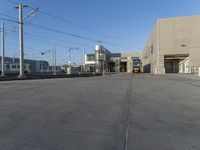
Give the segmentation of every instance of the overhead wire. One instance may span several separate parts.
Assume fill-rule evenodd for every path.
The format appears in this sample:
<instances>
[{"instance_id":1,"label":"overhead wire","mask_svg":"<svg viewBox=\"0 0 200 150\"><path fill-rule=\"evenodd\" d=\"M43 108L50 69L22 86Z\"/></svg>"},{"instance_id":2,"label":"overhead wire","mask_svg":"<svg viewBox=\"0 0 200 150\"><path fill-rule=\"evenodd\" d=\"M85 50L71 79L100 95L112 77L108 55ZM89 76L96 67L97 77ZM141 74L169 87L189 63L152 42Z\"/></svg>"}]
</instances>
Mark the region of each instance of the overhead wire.
<instances>
[{"instance_id":1,"label":"overhead wire","mask_svg":"<svg viewBox=\"0 0 200 150\"><path fill-rule=\"evenodd\" d=\"M46 39L51 40L58 41L63 43L67 43L80 45L86 47L86 46L88 47L92 47L92 48L94 47L86 44L80 43L69 41L67 41L51 37L47 36L40 35L36 34L33 34L28 32L24 32L24 37L31 39L36 40L39 42L49 44L53 44L53 42L46 41L48 40ZM65 46L60 44L55 44L60 47L64 47L66 48L69 46ZM10 32L8 33L15 35L13 36L18 36L14 34L18 32ZM8 30L11 31L13 30Z\"/></svg>"},{"instance_id":2,"label":"overhead wire","mask_svg":"<svg viewBox=\"0 0 200 150\"><path fill-rule=\"evenodd\" d=\"M17 18L10 16L6 14L0 12L0 15L6 17L16 20L19 20Z\"/></svg>"},{"instance_id":3,"label":"overhead wire","mask_svg":"<svg viewBox=\"0 0 200 150\"><path fill-rule=\"evenodd\" d=\"M40 9L39 8L38 12L45 15L53 18L64 23L69 24L78 28L93 32L94 33L100 34L103 35L103 33L98 31L86 26L78 24L69 20L63 18L53 14L47 12ZM35 9L35 8L28 6L30 9Z\"/></svg>"},{"instance_id":4,"label":"overhead wire","mask_svg":"<svg viewBox=\"0 0 200 150\"><path fill-rule=\"evenodd\" d=\"M52 37L48 36L41 35L37 34L29 33L30 32L25 32L23 33L31 36L38 37L45 39L54 40L60 42L66 43L75 44L83 46L91 47L91 45L86 44L82 43L69 41L65 40Z\"/></svg>"},{"instance_id":5,"label":"overhead wire","mask_svg":"<svg viewBox=\"0 0 200 150\"><path fill-rule=\"evenodd\" d=\"M53 32L54 32L66 35L71 36L77 38L88 40L94 42L99 42L99 40L97 40L83 36L75 34L74 34L67 32L55 29L46 27L44 26L39 25L35 24L32 24L31 27L34 27L46 30Z\"/></svg>"},{"instance_id":6,"label":"overhead wire","mask_svg":"<svg viewBox=\"0 0 200 150\"><path fill-rule=\"evenodd\" d=\"M129 46L125 44L121 44L117 43L118 44L107 42L108 41L103 41L94 39L80 35L67 32L51 28L50 28L43 26L35 24L32 24L31 28L32 27L33 27L42 29L47 30L49 31L58 33L63 34L77 38L81 38L82 39L91 41L97 43L102 43L106 44L106 43L110 45L121 45L119 46L124 45L126 47L130 47L134 48L134 46L130 45ZM49 13L45 11L43 11L39 9L38 11L43 14L48 15L46 16L52 17L65 23L67 23L83 29L92 30L97 33L98 31L98 35L99 34L98 30L97 32L92 29L75 23L71 21L70 21ZM123 39L125 38L111 36L107 36L103 35L105 37L116 39ZM3 19L7 21L18 23L18 21L16 21L4 18L0 18L1 19ZM17 4L17 3L11 0L8 1L11 2ZM36 8L33 8L29 6L28 6L29 8L34 9ZM8 17L10 17L9 15Z\"/></svg>"},{"instance_id":7,"label":"overhead wire","mask_svg":"<svg viewBox=\"0 0 200 150\"><path fill-rule=\"evenodd\" d=\"M5 0L3 1L9 2L14 4L18 4L18 3L12 0Z\"/></svg>"},{"instance_id":8,"label":"overhead wire","mask_svg":"<svg viewBox=\"0 0 200 150\"><path fill-rule=\"evenodd\" d=\"M55 29L46 27L44 26L39 25L35 24L32 24L32 26L38 28L46 30L53 32L54 32L58 33L63 34L74 37L87 40L94 42L100 42L97 40L93 39L79 35L70 33ZM6 18L4 18L0 17L0 20L8 21L9 22L18 23L18 21L13 20Z\"/></svg>"},{"instance_id":9,"label":"overhead wire","mask_svg":"<svg viewBox=\"0 0 200 150\"><path fill-rule=\"evenodd\" d=\"M54 15L40 9L38 11L43 14L53 18L60 21L64 23L70 24L77 27L82 29L87 30L100 35L106 38L109 38L117 40L122 40L122 39L131 41L132 39L127 38L123 37L113 36L107 35L101 32L96 30L89 27L87 27L83 25L78 24L71 21L65 19L56 15ZM29 8L33 9L32 7Z\"/></svg>"},{"instance_id":10,"label":"overhead wire","mask_svg":"<svg viewBox=\"0 0 200 150\"><path fill-rule=\"evenodd\" d=\"M6 18L4 18L0 17L0 20L6 21L7 22L18 23L18 21Z\"/></svg>"},{"instance_id":11,"label":"overhead wire","mask_svg":"<svg viewBox=\"0 0 200 150\"><path fill-rule=\"evenodd\" d=\"M90 31L97 34L103 36L101 37L112 39L121 41L121 40L136 41L140 41L144 42L146 40L142 41L144 40L132 39L126 37L122 37L110 35L106 35L105 33L98 31L89 27L87 27L83 25L78 24L71 21L65 19L56 15L54 15L40 9L38 11L43 14L53 18L60 21L64 23L70 24L81 29L85 30Z\"/></svg>"},{"instance_id":12,"label":"overhead wire","mask_svg":"<svg viewBox=\"0 0 200 150\"><path fill-rule=\"evenodd\" d=\"M72 36L74 37L83 39L91 41L97 43L105 43L106 44L107 43L111 45L117 45L124 46L122 45L124 44L117 44L109 42L98 40L93 39L81 36L74 34L73 34L59 30L51 28L50 28L43 26L35 24L31 24L33 25L29 27L34 27L46 30L53 32L54 32L67 35ZM133 47L135 46L128 45L124 45L125 47Z\"/></svg>"},{"instance_id":13,"label":"overhead wire","mask_svg":"<svg viewBox=\"0 0 200 150\"><path fill-rule=\"evenodd\" d=\"M31 24L33 25L29 27L33 27L38 28L45 30L48 30L49 31L58 33L63 34L74 37L83 39L91 41L97 43L99 43L100 41L93 39L92 39L85 37L74 34L73 34L59 30L51 28L50 28L43 26L35 24ZM101 42L106 44L106 43L110 45L118 45L122 46L123 44L119 44L103 41L101 41ZM5 18L1 18L0 16L0 20L2 19L10 22L17 23L19 22L17 21ZM127 46L130 47L134 47L132 46ZM126 46L124 45L126 48L127 44Z\"/></svg>"}]
</instances>

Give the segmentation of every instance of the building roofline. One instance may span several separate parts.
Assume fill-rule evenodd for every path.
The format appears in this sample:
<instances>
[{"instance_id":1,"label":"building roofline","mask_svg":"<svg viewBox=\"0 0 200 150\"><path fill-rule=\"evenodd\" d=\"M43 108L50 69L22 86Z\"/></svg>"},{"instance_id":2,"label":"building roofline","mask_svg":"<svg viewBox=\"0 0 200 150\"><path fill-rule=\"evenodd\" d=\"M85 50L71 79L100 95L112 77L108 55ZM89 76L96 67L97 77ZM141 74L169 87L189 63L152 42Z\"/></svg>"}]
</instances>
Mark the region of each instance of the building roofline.
<instances>
[{"instance_id":1,"label":"building roofline","mask_svg":"<svg viewBox=\"0 0 200 150\"><path fill-rule=\"evenodd\" d=\"M26 61L45 61L47 60L42 60L32 59L23 59ZM13 59L13 58L13 57L7 56L3 57L6 59ZM16 57L15 56L14 59L16 60L20 60L20 58ZM1 55L0 58L2 57ZM47 62L48 62L49 61L47 61Z\"/></svg>"},{"instance_id":2,"label":"building roofline","mask_svg":"<svg viewBox=\"0 0 200 150\"><path fill-rule=\"evenodd\" d=\"M161 20L170 19L175 19L182 18L195 17L200 17L200 14L195 14L197 15L190 15L186 16L188 15L183 16L179 16L169 17L162 17L157 19L157 22Z\"/></svg>"}]
</instances>

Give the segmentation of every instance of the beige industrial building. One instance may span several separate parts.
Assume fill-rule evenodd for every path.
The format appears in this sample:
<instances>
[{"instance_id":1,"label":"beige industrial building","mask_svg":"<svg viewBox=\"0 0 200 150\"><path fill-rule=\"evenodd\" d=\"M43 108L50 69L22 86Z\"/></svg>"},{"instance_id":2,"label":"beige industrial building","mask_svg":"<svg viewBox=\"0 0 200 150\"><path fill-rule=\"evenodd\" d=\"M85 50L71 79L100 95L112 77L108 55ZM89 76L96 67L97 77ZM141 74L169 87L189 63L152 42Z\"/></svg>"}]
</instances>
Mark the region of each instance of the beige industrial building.
<instances>
[{"instance_id":1,"label":"beige industrial building","mask_svg":"<svg viewBox=\"0 0 200 150\"><path fill-rule=\"evenodd\" d=\"M190 16L186 17L179 17L162 19L158 19L154 27L149 39L146 44L143 53L142 61L143 63L144 72L150 72L154 74L177 73L193 73L195 74L200 73L200 16Z\"/></svg>"}]
</instances>

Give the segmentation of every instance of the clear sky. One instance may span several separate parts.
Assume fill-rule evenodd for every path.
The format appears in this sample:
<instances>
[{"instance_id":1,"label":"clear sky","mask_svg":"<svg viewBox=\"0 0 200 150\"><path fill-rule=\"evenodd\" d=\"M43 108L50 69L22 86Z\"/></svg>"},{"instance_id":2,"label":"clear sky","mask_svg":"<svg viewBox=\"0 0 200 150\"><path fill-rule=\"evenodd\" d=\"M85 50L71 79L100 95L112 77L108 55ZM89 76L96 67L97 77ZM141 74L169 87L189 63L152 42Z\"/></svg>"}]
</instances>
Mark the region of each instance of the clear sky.
<instances>
[{"instance_id":1,"label":"clear sky","mask_svg":"<svg viewBox=\"0 0 200 150\"><path fill-rule=\"evenodd\" d=\"M51 61L50 56L51 55L41 56L42 51L54 48L56 43L58 57L57 55L58 64L63 64L67 62L67 46L76 47L83 50L83 43L88 53L93 53L95 47L96 41L102 41L102 44L112 52L123 52L140 51L143 47L148 38L155 23L158 18L163 18L179 16L200 15L200 0L0 0L0 18L8 18L13 20L18 17L18 13L16 9L14 9L15 4L14 2L26 4L31 7L39 7L40 11L60 17L60 20L40 12L25 21L24 30L25 34L24 37L26 58L43 59ZM18 56L18 33L6 33L6 55L11 56L15 55ZM92 40L88 40L74 37L61 33L51 31L36 27L37 25L77 35L91 39ZM82 58L81 55L81 51L73 51L72 56L73 60L80 63ZM17 24L5 21L6 31L11 30L17 30ZM31 11L30 8L24 8L24 15ZM40 36L47 36L45 38ZM57 38L55 40L51 38Z\"/></svg>"}]
</instances>

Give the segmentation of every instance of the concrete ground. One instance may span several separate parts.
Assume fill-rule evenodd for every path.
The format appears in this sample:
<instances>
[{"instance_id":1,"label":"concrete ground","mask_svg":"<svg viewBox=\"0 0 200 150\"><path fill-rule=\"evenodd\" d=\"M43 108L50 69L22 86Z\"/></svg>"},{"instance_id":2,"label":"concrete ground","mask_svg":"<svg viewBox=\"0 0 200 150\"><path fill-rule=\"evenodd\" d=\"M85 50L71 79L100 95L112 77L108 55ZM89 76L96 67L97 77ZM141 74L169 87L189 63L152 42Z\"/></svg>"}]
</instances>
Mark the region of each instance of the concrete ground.
<instances>
[{"instance_id":1,"label":"concrete ground","mask_svg":"<svg viewBox=\"0 0 200 150\"><path fill-rule=\"evenodd\" d=\"M5 150L124 150L127 148L129 150L200 150L200 87L197 80L189 79L185 82L185 78L167 75L163 76L153 76L142 74L132 75L121 74L103 77L64 79L21 81L0 82L0 149Z\"/></svg>"}]
</instances>

